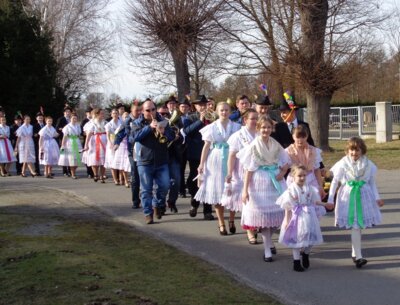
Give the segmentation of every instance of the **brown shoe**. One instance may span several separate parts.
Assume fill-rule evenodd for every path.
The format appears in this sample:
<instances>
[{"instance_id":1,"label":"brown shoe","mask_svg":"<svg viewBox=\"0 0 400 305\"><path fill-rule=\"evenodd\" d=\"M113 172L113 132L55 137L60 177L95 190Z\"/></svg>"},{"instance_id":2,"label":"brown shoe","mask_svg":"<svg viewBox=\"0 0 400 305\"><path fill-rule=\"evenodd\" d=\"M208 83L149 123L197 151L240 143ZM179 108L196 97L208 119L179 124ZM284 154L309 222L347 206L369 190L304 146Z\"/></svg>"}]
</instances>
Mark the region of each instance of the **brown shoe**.
<instances>
[{"instance_id":1,"label":"brown shoe","mask_svg":"<svg viewBox=\"0 0 400 305\"><path fill-rule=\"evenodd\" d=\"M151 215L147 215L145 216L146 224L153 224L154 223L153 218L153 216Z\"/></svg>"},{"instance_id":2,"label":"brown shoe","mask_svg":"<svg viewBox=\"0 0 400 305\"><path fill-rule=\"evenodd\" d=\"M153 207L154 214L157 219L161 219L162 217L162 209L161 209L157 207Z\"/></svg>"}]
</instances>

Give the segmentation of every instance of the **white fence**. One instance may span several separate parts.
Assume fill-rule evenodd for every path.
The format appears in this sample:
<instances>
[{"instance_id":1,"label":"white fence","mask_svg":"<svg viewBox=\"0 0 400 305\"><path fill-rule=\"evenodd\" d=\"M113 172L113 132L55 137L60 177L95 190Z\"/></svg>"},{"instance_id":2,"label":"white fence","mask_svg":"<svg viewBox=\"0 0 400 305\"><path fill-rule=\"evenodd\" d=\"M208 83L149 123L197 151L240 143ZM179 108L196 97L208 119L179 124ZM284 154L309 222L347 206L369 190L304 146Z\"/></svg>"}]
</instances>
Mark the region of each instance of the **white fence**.
<instances>
[{"instance_id":1,"label":"white fence","mask_svg":"<svg viewBox=\"0 0 400 305\"><path fill-rule=\"evenodd\" d=\"M356 107L331 107L329 117L329 139L347 139L353 136L357 136L376 135L376 110L375 106L360 106ZM392 114L393 134L400 134L400 105L392 105ZM308 121L307 114L307 109L303 108L299 116Z\"/></svg>"}]
</instances>

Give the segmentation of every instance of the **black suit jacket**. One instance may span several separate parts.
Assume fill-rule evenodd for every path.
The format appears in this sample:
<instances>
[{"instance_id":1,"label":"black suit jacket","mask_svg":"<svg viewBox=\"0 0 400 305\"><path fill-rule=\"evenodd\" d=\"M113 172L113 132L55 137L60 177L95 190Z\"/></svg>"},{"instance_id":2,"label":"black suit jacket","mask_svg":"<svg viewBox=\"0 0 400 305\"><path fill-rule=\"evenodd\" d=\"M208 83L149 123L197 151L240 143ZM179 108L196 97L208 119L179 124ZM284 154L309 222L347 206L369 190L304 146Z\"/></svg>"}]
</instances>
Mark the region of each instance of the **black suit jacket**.
<instances>
[{"instance_id":1,"label":"black suit jacket","mask_svg":"<svg viewBox=\"0 0 400 305\"><path fill-rule=\"evenodd\" d=\"M35 145L38 145L39 139L39 134L38 134L41 129L42 128L38 122L36 122L33 126L33 138ZM46 124L43 124L43 128L45 125Z\"/></svg>"},{"instance_id":2,"label":"black suit jacket","mask_svg":"<svg viewBox=\"0 0 400 305\"><path fill-rule=\"evenodd\" d=\"M274 127L275 129L271 136L279 142L283 147L283 148L287 148L289 146L294 143L294 141L292 137L292 135L286 122L278 122ZM309 134L307 141L310 145L315 146L313 141L308 123L298 120L298 124L300 125L304 125L308 130Z\"/></svg>"},{"instance_id":3,"label":"black suit jacket","mask_svg":"<svg viewBox=\"0 0 400 305\"><path fill-rule=\"evenodd\" d=\"M202 139L202 135L198 131L206 125L200 120L200 114L196 112L184 120L184 126L183 130L186 135L186 146L187 144L186 155L188 160L195 160L200 161L201 157L201 153L204 145L204 141Z\"/></svg>"},{"instance_id":4,"label":"black suit jacket","mask_svg":"<svg viewBox=\"0 0 400 305\"><path fill-rule=\"evenodd\" d=\"M60 117L57 121L55 129L56 129L57 133L59 133L58 142L59 140L59 144L61 147L61 144L63 136L62 130L68 123L67 119L63 116L64 117Z\"/></svg>"}]
</instances>

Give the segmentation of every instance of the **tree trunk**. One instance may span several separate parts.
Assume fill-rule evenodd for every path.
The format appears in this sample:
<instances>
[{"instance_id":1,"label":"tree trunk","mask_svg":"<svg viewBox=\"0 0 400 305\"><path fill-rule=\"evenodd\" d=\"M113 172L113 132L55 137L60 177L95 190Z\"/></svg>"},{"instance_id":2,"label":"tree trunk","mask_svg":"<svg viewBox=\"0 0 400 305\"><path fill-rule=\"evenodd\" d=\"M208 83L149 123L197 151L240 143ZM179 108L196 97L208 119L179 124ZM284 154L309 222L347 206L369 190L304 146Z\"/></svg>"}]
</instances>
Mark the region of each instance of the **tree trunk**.
<instances>
[{"instance_id":1,"label":"tree trunk","mask_svg":"<svg viewBox=\"0 0 400 305\"><path fill-rule=\"evenodd\" d=\"M178 100L184 99L187 94L190 94L190 77L187 59L187 53L185 52L172 52L172 56L174 64L176 76L176 82L178 94Z\"/></svg>"},{"instance_id":2,"label":"tree trunk","mask_svg":"<svg viewBox=\"0 0 400 305\"><path fill-rule=\"evenodd\" d=\"M309 123L313 139L314 139L315 145L325 151L330 151L329 144L329 116L330 102L332 98L332 95L318 96L310 92L306 91L307 107L307 122Z\"/></svg>"}]
</instances>

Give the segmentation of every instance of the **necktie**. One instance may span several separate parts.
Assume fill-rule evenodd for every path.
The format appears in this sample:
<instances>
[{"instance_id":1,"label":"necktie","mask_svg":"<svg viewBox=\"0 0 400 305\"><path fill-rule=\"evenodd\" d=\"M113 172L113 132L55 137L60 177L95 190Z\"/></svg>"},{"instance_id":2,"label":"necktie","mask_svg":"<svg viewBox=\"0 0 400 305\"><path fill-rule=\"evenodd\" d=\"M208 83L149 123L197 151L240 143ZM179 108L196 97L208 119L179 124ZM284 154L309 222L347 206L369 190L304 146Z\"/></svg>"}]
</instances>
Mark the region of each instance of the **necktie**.
<instances>
[{"instance_id":1,"label":"necktie","mask_svg":"<svg viewBox=\"0 0 400 305\"><path fill-rule=\"evenodd\" d=\"M289 129L291 133L294 127L294 123L290 123L289 125Z\"/></svg>"}]
</instances>

